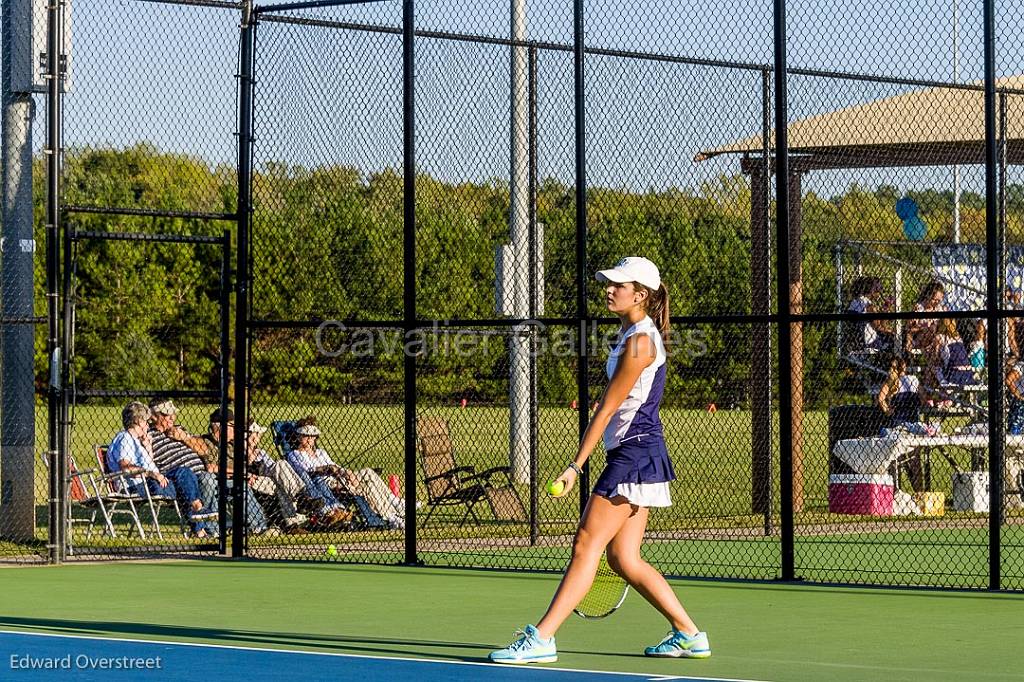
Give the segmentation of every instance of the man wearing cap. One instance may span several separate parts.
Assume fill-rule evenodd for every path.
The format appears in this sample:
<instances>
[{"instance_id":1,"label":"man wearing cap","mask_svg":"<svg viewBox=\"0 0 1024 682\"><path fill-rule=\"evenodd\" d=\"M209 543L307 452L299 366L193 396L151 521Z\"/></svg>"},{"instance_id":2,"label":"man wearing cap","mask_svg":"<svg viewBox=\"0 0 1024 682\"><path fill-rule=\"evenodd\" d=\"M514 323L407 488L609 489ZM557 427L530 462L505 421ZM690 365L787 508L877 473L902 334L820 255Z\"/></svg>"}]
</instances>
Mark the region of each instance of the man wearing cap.
<instances>
[{"instance_id":1,"label":"man wearing cap","mask_svg":"<svg viewBox=\"0 0 1024 682\"><path fill-rule=\"evenodd\" d=\"M307 532L303 527L308 520L305 515L298 513L296 506L296 497L305 494L305 485L287 462L272 459L265 450L259 448L259 441L267 429L253 420L249 420L247 432L247 462L250 488L257 494L263 497L265 506L276 505L278 514L282 519L284 533L290 534L303 534Z\"/></svg>"},{"instance_id":2,"label":"man wearing cap","mask_svg":"<svg viewBox=\"0 0 1024 682\"><path fill-rule=\"evenodd\" d=\"M197 478L199 493L204 506L215 519L219 496L216 468L209 471L204 457L200 455L199 450L205 454L211 449L208 441L201 436L192 435L176 423L178 409L170 399L153 401L150 405L152 416L150 422L150 434L153 445L154 459L159 469L166 472L179 467L190 469ZM266 514L257 500L247 500L247 507L249 511L248 524L251 531L258 534L267 529ZM212 460L216 462L219 458L217 450L213 450Z\"/></svg>"},{"instance_id":3,"label":"man wearing cap","mask_svg":"<svg viewBox=\"0 0 1024 682\"><path fill-rule=\"evenodd\" d=\"M199 480L212 475L206 469L204 461L189 443L197 441L199 437L193 436L176 423L178 410L172 400L154 400L149 405L151 413L150 424L150 435L153 445L154 460L161 471L167 471L179 467L189 468Z\"/></svg>"},{"instance_id":4,"label":"man wearing cap","mask_svg":"<svg viewBox=\"0 0 1024 682\"><path fill-rule=\"evenodd\" d=\"M246 496L247 522L251 530L256 533L262 533L267 527L267 514L257 498L252 492L257 486L261 489L274 489L277 485L268 478L249 473L247 477ZM211 412L208 430L201 438L200 453L208 471L215 475L219 469L222 415L219 408ZM293 514L286 520L284 530L292 534L300 532L301 523L305 520ZM233 443L234 429L234 413L230 408L226 410L227 436L226 442L229 446ZM226 471L228 488L233 488L233 456L228 455ZM214 492L216 489L216 477L214 476Z\"/></svg>"},{"instance_id":5,"label":"man wearing cap","mask_svg":"<svg viewBox=\"0 0 1024 682\"><path fill-rule=\"evenodd\" d=\"M217 477L215 471L209 471L204 457L199 452L207 453L208 443L202 437L193 435L175 423L178 410L171 400L152 402L151 436L154 444L154 457L162 470L166 467L186 467L194 472L197 479L200 496L207 510L217 510L219 497ZM248 518L248 526L252 532L258 534L264 532L267 528L266 515L256 500L247 500ZM211 511L215 518L217 512Z\"/></svg>"}]
</instances>

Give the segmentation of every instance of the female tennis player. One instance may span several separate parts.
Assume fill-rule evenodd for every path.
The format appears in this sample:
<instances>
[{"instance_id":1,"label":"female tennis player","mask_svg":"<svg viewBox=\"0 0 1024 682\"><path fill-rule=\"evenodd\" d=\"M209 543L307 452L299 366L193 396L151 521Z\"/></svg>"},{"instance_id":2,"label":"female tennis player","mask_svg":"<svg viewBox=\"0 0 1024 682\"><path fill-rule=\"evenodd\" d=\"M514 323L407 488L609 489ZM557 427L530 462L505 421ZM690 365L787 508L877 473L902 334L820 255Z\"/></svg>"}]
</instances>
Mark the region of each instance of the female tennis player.
<instances>
[{"instance_id":1,"label":"female tennis player","mask_svg":"<svg viewBox=\"0 0 1024 682\"><path fill-rule=\"evenodd\" d=\"M668 332L669 300L657 267L646 258L630 257L622 259L614 268L597 272L597 280L606 284L607 307L622 320L618 343L610 354L605 371L610 379L574 459L556 481L564 484L563 496L572 489L582 468L603 434L607 464L595 485L574 540L572 558L547 611L536 626L526 625L507 648L492 652L489 657L492 662L516 664L551 662L558 660L554 634L592 586L602 554L607 550L608 565L669 620L672 630L659 644L644 649L647 656L705 658L712 655L706 633L699 631L662 575L641 558L640 551L650 508L671 506L669 482L675 478L664 440L659 411L666 375L666 356L662 336Z\"/></svg>"}]
</instances>

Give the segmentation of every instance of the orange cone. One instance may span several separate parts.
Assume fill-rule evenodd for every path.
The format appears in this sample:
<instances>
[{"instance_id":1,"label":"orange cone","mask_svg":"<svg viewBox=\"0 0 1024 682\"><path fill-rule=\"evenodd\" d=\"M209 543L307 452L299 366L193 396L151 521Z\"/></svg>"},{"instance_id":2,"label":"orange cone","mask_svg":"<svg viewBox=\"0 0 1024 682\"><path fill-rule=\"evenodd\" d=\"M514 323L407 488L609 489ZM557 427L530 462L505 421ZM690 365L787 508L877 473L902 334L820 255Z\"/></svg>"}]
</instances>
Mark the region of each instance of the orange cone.
<instances>
[{"instance_id":1,"label":"orange cone","mask_svg":"<svg viewBox=\"0 0 1024 682\"><path fill-rule=\"evenodd\" d=\"M708 404L707 409L708 412L713 414L713 413L717 412L717 408L714 402Z\"/></svg>"}]
</instances>

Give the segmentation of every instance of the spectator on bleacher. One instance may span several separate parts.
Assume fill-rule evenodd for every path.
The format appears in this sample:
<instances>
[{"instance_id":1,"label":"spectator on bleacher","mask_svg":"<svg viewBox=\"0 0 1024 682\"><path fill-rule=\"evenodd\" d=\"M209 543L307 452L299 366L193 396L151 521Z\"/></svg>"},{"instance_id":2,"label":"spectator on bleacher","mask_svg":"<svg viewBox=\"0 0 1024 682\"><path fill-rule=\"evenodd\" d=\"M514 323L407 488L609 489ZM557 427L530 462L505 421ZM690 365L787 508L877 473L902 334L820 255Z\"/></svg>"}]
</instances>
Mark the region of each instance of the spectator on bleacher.
<instances>
[{"instance_id":1,"label":"spectator on bleacher","mask_svg":"<svg viewBox=\"0 0 1024 682\"><path fill-rule=\"evenodd\" d=\"M939 320L935 351L932 359L931 366L938 384L973 385L977 383L977 378L971 363L967 348L960 336L955 320L948 318Z\"/></svg>"},{"instance_id":2,"label":"spectator on bleacher","mask_svg":"<svg viewBox=\"0 0 1024 682\"><path fill-rule=\"evenodd\" d=\"M308 520L306 516L297 511L297 499L305 495L305 485L287 462L271 458L266 451L259 447L259 442L266 429L250 418L247 431L247 463L250 489L259 497L262 504L270 513L271 518L281 518L282 528L286 534L306 534L304 527Z\"/></svg>"},{"instance_id":3,"label":"spectator on bleacher","mask_svg":"<svg viewBox=\"0 0 1024 682\"><path fill-rule=\"evenodd\" d=\"M203 460L208 472L215 475L219 472L220 452L220 436L221 414L220 410L216 409L211 414L207 433L202 436L199 453ZM246 523L251 533L258 534L265 532L268 527L266 513L255 496L250 493L245 495L246 507ZM233 489L233 452L229 449L227 455L226 466L227 488L229 492ZM232 410L228 409L226 413L228 429L227 434L227 442L229 446L233 442L234 426L234 416ZM216 476L213 477L213 489L217 490Z\"/></svg>"},{"instance_id":4,"label":"spectator on bleacher","mask_svg":"<svg viewBox=\"0 0 1024 682\"><path fill-rule=\"evenodd\" d=\"M1024 341L1024 318L1020 317L1007 317L1005 323L1006 334L1005 337L1005 349L1008 355L1019 356L1021 341ZM1022 308L1022 293L1007 286L1005 293L1005 308L1008 310L1020 311Z\"/></svg>"},{"instance_id":5,"label":"spectator on bleacher","mask_svg":"<svg viewBox=\"0 0 1024 682\"><path fill-rule=\"evenodd\" d=\"M1024 434L1024 364L1018 356L1012 355L1007 358L1007 369L1005 379L1005 384L1008 390L1007 403L1007 429L1009 434L1014 435Z\"/></svg>"},{"instance_id":6,"label":"spectator on bleacher","mask_svg":"<svg viewBox=\"0 0 1024 682\"><path fill-rule=\"evenodd\" d=\"M891 349L893 334L889 321L880 320L870 320L859 324L850 348L853 351L879 351ZM878 277L865 276L855 280L851 287L852 299L848 307L848 311L853 313L866 314L879 311L878 298L882 291L882 283Z\"/></svg>"},{"instance_id":7,"label":"spectator on bleacher","mask_svg":"<svg viewBox=\"0 0 1024 682\"><path fill-rule=\"evenodd\" d=\"M898 355L892 358L887 378L880 388L877 398L877 406L889 419L889 428L895 428L907 423L915 423L919 422L922 403L922 387L919 378L907 373L907 362L902 356ZM915 452L909 456L903 464L907 471L913 488L918 491L923 490L923 470L921 464L920 454Z\"/></svg>"},{"instance_id":8,"label":"spectator on bleacher","mask_svg":"<svg viewBox=\"0 0 1024 682\"><path fill-rule=\"evenodd\" d=\"M937 329L937 318L929 319L912 319L908 321L906 334L905 349L909 351L919 350L927 357L934 352ZM943 284L936 280L932 280L923 288L914 308L914 312L936 313L946 310L943 302L945 294Z\"/></svg>"},{"instance_id":9,"label":"spectator on bleacher","mask_svg":"<svg viewBox=\"0 0 1024 682\"><path fill-rule=\"evenodd\" d=\"M115 436L107 450L106 463L109 471L126 473L131 493L144 496L147 488L150 494L178 500L189 519L196 537L216 536L216 526L209 522L210 512L205 509L200 497L198 482L195 473L187 467L176 467L163 474L154 460L149 426L150 410L145 404L133 400L122 409L122 422L124 429Z\"/></svg>"},{"instance_id":10,"label":"spectator on bleacher","mask_svg":"<svg viewBox=\"0 0 1024 682\"><path fill-rule=\"evenodd\" d=\"M986 362L987 328L985 319L977 319L973 325L973 334L968 351L969 360L972 367L976 370L981 371L985 366Z\"/></svg>"},{"instance_id":11,"label":"spectator on bleacher","mask_svg":"<svg viewBox=\"0 0 1024 682\"><path fill-rule=\"evenodd\" d=\"M390 526L396 528L404 527L404 503L390 491L387 485L374 470L365 468L355 472L337 465L325 450L317 445L321 432L317 426L315 417L308 416L299 420L294 435L293 449L287 455L288 461L298 474L305 477L311 495L323 500L326 506L340 505L337 495L347 493L353 496L368 525L372 527Z\"/></svg>"}]
</instances>

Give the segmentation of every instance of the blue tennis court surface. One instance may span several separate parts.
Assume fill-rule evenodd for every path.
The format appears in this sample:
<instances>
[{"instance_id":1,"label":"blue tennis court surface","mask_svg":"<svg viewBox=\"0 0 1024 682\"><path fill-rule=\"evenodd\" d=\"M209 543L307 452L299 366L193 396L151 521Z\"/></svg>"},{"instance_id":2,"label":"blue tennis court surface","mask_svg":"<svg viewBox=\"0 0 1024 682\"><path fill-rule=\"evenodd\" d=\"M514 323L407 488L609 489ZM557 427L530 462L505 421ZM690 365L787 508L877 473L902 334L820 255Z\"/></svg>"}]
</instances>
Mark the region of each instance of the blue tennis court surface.
<instances>
[{"instance_id":1,"label":"blue tennis court surface","mask_svg":"<svg viewBox=\"0 0 1024 682\"><path fill-rule=\"evenodd\" d=\"M551 667L516 667L464 662L364 656L184 643L159 642L0 631L0 680L66 679L83 680L179 680L216 679L277 680L287 678L375 681L410 680L417 682L466 682L480 680L491 682L570 682L589 679L622 682L668 680L714 682L736 682L711 678L574 670Z\"/></svg>"}]
</instances>

